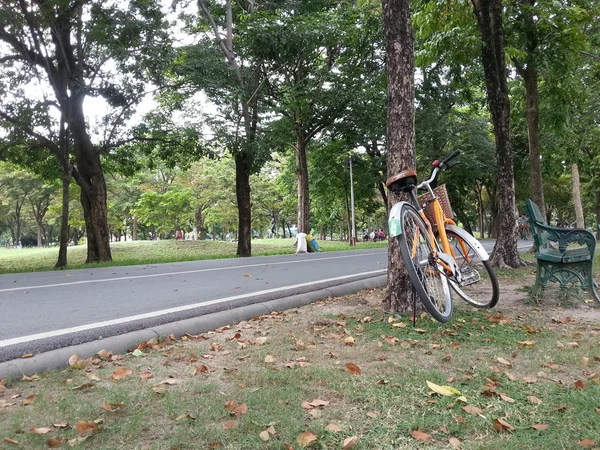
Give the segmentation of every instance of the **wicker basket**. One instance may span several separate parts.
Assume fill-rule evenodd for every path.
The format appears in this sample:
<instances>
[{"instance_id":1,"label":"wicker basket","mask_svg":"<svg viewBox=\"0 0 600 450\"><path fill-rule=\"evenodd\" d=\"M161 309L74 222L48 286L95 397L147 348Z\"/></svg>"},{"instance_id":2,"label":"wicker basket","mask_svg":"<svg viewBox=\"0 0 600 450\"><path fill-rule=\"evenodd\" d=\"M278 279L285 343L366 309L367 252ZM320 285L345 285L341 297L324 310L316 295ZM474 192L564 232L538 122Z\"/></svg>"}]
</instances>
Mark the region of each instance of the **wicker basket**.
<instances>
[{"instance_id":1,"label":"wicker basket","mask_svg":"<svg viewBox=\"0 0 600 450\"><path fill-rule=\"evenodd\" d=\"M433 189L434 192L446 217L450 219L454 217L453 213L445 185L445 183ZM428 192L418 197L419 206L420 204L423 208L426 216L433 227L436 223L435 218L435 213L431 194Z\"/></svg>"}]
</instances>

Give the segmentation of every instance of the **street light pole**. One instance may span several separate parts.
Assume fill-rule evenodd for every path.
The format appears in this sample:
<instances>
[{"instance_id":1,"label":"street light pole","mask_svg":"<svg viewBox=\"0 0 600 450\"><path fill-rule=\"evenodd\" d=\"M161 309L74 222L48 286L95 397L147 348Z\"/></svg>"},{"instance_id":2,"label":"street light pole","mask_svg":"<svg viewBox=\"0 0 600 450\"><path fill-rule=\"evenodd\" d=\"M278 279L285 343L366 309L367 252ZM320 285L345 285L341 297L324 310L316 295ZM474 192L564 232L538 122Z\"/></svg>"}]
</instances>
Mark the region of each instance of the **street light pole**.
<instances>
[{"instance_id":1,"label":"street light pole","mask_svg":"<svg viewBox=\"0 0 600 450\"><path fill-rule=\"evenodd\" d=\"M350 240L350 246L356 246L356 236L355 221L354 198L353 182L352 163L352 155L349 160L350 176L350 183L351 205L351 222L352 228Z\"/></svg>"}]
</instances>

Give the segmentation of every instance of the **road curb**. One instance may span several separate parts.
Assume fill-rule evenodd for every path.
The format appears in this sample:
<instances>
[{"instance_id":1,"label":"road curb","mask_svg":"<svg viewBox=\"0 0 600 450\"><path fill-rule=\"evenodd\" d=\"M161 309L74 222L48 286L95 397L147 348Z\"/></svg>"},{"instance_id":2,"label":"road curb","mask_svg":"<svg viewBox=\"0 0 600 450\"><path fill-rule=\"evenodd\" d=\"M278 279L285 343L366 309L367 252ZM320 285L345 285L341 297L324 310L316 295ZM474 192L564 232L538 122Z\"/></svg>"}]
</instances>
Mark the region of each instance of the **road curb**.
<instances>
[{"instance_id":1,"label":"road curb","mask_svg":"<svg viewBox=\"0 0 600 450\"><path fill-rule=\"evenodd\" d=\"M62 348L39 354L27 359L16 359L0 363L0 379L21 379L24 375L29 376L34 374L67 367L69 358L74 354L78 354L83 358L89 358L102 349L108 350L115 354L123 353L130 349L135 348L140 342L147 341L153 338L173 334L178 337L186 333L195 334L207 332L226 325L231 325L258 316L300 307L328 297L337 297L352 294L365 289L382 288L387 282L387 274L375 277L368 278L307 293L294 295L264 302L248 305L234 309L222 311L158 326L81 344Z\"/></svg>"}]
</instances>

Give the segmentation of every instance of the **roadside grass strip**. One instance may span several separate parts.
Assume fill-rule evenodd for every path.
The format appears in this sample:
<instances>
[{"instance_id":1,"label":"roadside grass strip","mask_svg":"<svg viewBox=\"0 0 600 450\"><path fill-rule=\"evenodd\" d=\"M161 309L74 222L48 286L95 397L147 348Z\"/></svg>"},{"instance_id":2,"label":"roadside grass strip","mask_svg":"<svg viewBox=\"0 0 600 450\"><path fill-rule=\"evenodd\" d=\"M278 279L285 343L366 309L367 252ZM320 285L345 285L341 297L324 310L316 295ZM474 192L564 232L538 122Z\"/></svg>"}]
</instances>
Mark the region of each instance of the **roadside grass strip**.
<instances>
[{"instance_id":1,"label":"roadside grass strip","mask_svg":"<svg viewBox=\"0 0 600 450\"><path fill-rule=\"evenodd\" d=\"M600 448L600 329L598 319L583 320L564 307L523 305L487 311L459 305L453 323L441 325L425 315L417 317L415 328L407 316L400 319L383 313L379 306L384 291L374 290L340 298L327 299L306 307L264 316L196 336L171 336L142 343L124 356L102 352L87 360L73 355L68 369L12 381L0 381L0 448L165 449L394 449L449 448L482 449Z\"/></svg>"}]
</instances>

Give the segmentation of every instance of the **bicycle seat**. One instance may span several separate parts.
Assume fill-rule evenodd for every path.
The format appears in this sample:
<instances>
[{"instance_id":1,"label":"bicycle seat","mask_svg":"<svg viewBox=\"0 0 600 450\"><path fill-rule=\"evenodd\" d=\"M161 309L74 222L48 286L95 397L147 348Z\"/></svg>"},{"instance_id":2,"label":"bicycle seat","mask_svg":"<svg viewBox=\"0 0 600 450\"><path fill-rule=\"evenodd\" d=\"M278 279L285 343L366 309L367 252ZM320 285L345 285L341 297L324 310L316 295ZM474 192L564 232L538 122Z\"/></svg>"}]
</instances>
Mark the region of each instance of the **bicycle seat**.
<instances>
[{"instance_id":1,"label":"bicycle seat","mask_svg":"<svg viewBox=\"0 0 600 450\"><path fill-rule=\"evenodd\" d=\"M389 178L386 182L386 187L394 192L399 192L413 189L417 182L417 175L416 170L408 169L396 174Z\"/></svg>"}]
</instances>

